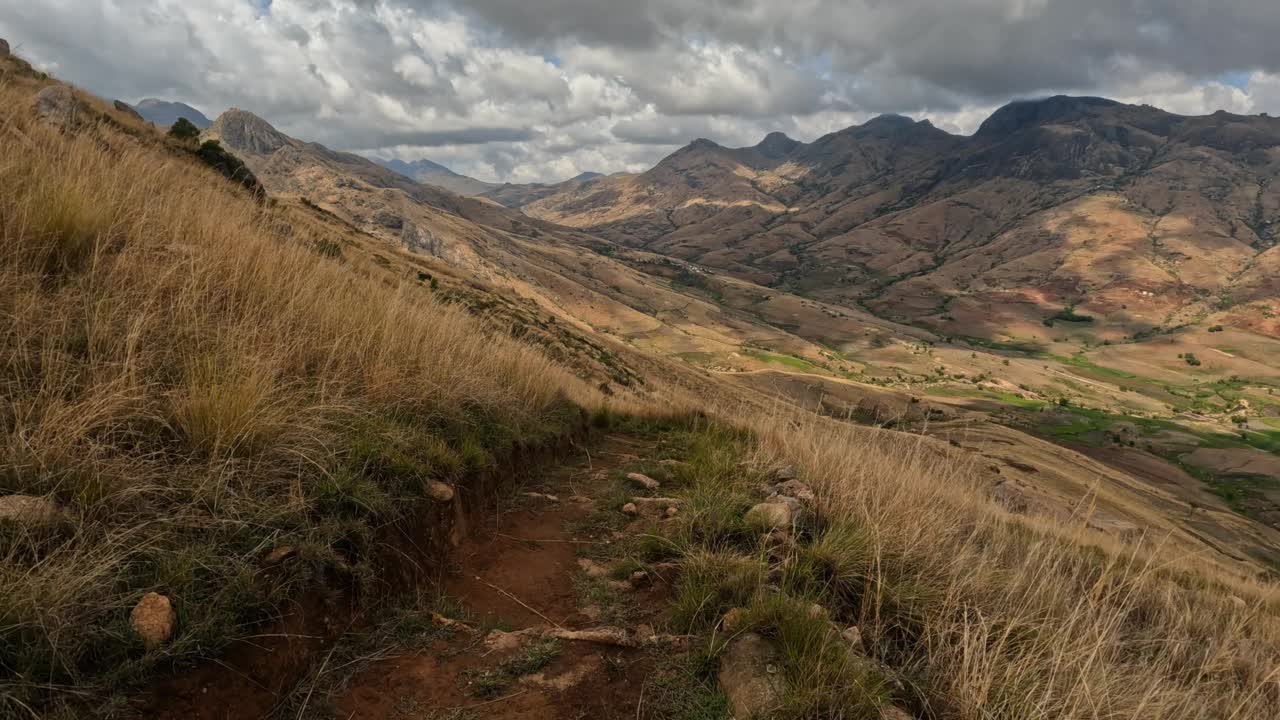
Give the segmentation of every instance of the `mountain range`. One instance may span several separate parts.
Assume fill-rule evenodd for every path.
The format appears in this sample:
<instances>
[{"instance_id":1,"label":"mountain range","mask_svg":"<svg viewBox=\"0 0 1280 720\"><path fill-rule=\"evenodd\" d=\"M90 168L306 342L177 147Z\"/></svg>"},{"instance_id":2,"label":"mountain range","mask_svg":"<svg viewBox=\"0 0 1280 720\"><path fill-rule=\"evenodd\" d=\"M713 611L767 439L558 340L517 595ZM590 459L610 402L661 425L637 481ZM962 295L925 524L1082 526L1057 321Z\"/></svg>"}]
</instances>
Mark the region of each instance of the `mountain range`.
<instances>
[{"instance_id":1,"label":"mountain range","mask_svg":"<svg viewBox=\"0 0 1280 720\"><path fill-rule=\"evenodd\" d=\"M1280 325L1266 309L1278 294L1280 197L1272 183L1280 169L1280 119L1219 113L1205 117L1183 117L1148 106L1133 106L1097 98L1056 97L1006 105L968 138L899 116L884 116L803 144L775 132L754 147L728 148L698 139L642 174L620 175L529 196L496 196L529 215L719 270L738 278L834 303L865 306L883 317L991 340L1045 340L1054 332L1041 321L1069 306L1095 318L1094 334L1110 341L1209 319L1277 335Z\"/></svg>"}]
</instances>

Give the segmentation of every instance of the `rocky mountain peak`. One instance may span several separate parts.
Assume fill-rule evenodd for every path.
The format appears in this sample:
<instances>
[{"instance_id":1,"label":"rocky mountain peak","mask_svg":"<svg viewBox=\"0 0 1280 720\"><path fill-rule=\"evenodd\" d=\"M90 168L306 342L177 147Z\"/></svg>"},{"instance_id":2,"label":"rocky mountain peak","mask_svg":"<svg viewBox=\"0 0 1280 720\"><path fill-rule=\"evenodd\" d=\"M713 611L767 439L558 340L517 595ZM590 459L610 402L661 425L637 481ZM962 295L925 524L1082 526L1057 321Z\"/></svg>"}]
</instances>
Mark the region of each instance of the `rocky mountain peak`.
<instances>
[{"instance_id":1,"label":"rocky mountain peak","mask_svg":"<svg viewBox=\"0 0 1280 720\"><path fill-rule=\"evenodd\" d=\"M713 150L722 148L723 147L711 140L704 138L697 138L691 142L684 148L686 151L705 150Z\"/></svg>"},{"instance_id":2,"label":"rocky mountain peak","mask_svg":"<svg viewBox=\"0 0 1280 720\"><path fill-rule=\"evenodd\" d=\"M1097 113L1102 110L1121 105L1116 101L1095 97L1076 97L1060 95L1042 99L1017 101L1012 102L1000 108L981 124L977 132L977 136L1009 134L1025 128L1037 125L1068 122Z\"/></svg>"},{"instance_id":3,"label":"rocky mountain peak","mask_svg":"<svg viewBox=\"0 0 1280 720\"><path fill-rule=\"evenodd\" d=\"M801 143L789 137L784 133L775 131L769 134L754 148L766 157L773 158L784 157L796 149Z\"/></svg>"},{"instance_id":4,"label":"rocky mountain peak","mask_svg":"<svg viewBox=\"0 0 1280 720\"><path fill-rule=\"evenodd\" d=\"M277 130L266 121L252 113L236 108L231 108L218 117L209 128L209 134L218 138L228 147L248 153L263 155L271 154L288 143L288 138Z\"/></svg>"}]
</instances>

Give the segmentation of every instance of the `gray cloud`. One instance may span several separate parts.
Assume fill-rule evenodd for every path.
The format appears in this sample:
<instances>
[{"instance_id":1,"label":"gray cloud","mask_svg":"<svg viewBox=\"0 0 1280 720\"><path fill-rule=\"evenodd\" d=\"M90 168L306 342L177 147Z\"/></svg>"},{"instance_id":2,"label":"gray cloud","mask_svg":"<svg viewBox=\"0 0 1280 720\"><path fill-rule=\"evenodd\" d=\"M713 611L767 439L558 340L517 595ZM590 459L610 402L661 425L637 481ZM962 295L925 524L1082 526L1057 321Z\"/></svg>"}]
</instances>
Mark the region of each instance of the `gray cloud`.
<instances>
[{"instance_id":1,"label":"gray cloud","mask_svg":"<svg viewBox=\"0 0 1280 720\"><path fill-rule=\"evenodd\" d=\"M807 141L884 111L924 116L950 131L970 132L994 107L1014 97L1060 92L1102 94L1195 114L1223 107L1237 112L1280 111L1280 11L1272 0L793 0L207 0L191 4L171 0L0 0L0 33L43 69L100 94L130 100L151 96L187 102L214 112L233 105L253 109L290 134L341 149L383 150L402 158L428 157L487 180L555 180L584 171L639 170L694 137L704 136L726 145L753 144L773 129Z\"/></svg>"}]
</instances>

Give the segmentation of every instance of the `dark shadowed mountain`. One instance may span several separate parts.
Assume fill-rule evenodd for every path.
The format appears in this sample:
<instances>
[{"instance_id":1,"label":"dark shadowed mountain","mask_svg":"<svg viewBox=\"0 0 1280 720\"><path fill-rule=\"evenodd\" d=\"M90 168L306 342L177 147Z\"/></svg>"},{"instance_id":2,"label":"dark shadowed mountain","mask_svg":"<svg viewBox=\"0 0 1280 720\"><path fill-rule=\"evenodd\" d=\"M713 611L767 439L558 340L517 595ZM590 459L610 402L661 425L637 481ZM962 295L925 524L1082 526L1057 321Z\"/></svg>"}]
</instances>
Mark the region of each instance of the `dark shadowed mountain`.
<instances>
[{"instance_id":1,"label":"dark shadowed mountain","mask_svg":"<svg viewBox=\"0 0 1280 720\"><path fill-rule=\"evenodd\" d=\"M149 98L140 101L133 107L144 119L159 126L167 127L173 124L178 118L183 117L202 130L208 128L212 122L198 110L184 103L166 101L153 98Z\"/></svg>"}]
</instances>

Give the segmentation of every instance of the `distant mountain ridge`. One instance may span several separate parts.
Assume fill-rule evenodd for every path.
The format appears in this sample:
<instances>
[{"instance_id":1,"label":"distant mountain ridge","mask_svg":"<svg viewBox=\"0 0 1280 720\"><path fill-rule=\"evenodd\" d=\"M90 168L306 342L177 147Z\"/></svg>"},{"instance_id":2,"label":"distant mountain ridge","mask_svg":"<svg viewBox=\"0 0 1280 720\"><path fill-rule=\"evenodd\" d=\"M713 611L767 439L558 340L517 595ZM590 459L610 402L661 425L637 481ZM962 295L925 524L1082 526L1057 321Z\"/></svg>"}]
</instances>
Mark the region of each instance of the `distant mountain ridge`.
<instances>
[{"instance_id":1,"label":"distant mountain ridge","mask_svg":"<svg viewBox=\"0 0 1280 720\"><path fill-rule=\"evenodd\" d=\"M490 183L457 173L445 166L427 159L406 162L398 159L383 159L374 157L373 161L391 170L421 183L436 186L463 195L470 196L479 195L499 187L498 183Z\"/></svg>"},{"instance_id":2,"label":"distant mountain ridge","mask_svg":"<svg viewBox=\"0 0 1280 720\"><path fill-rule=\"evenodd\" d=\"M386 168L421 183L438 187L466 196L480 196L487 197L507 206L514 207L531 202L534 198L544 196L569 183L581 183L604 176L600 173L586 171L563 183L546 184L492 183L483 181L458 173L443 165L427 159L422 159L408 162L403 160L372 157L373 161Z\"/></svg>"},{"instance_id":3,"label":"distant mountain ridge","mask_svg":"<svg viewBox=\"0 0 1280 720\"><path fill-rule=\"evenodd\" d=\"M926 121L886 114L804 144L775 132L753 147L727 148L705 139L695 140L642 173L611 176L532 195L508 194L498 200L545 220L576 227L624 244L714 268L751 282L842 305L862 305L889 319L977 337L1053 334L1036 322L1059 308L1078 305L1100 319L1093 328L1114 340L1212 318L1280 336L1280 319L1261 309L1280 293L1280 119L1225 113L1192 118L1101 98L1057 96L1011 103L995 111L972 136L951 135Z\"/></svg>"},{"instance_id":4,"label":"distant mountain ridge","mask_svg":"<svg viewBox=\"0 0 1280 720\"><path fill-rule=\"evenodd\" d=\"M185 118L201 130L206 129L211 125L211 121L201 112L195 108L184 103L168 101L152 98L148 98L140 101L132 107L146 120L159 126L166 127L170 126L180 118Z\"/></svg>"}]
</instances>

